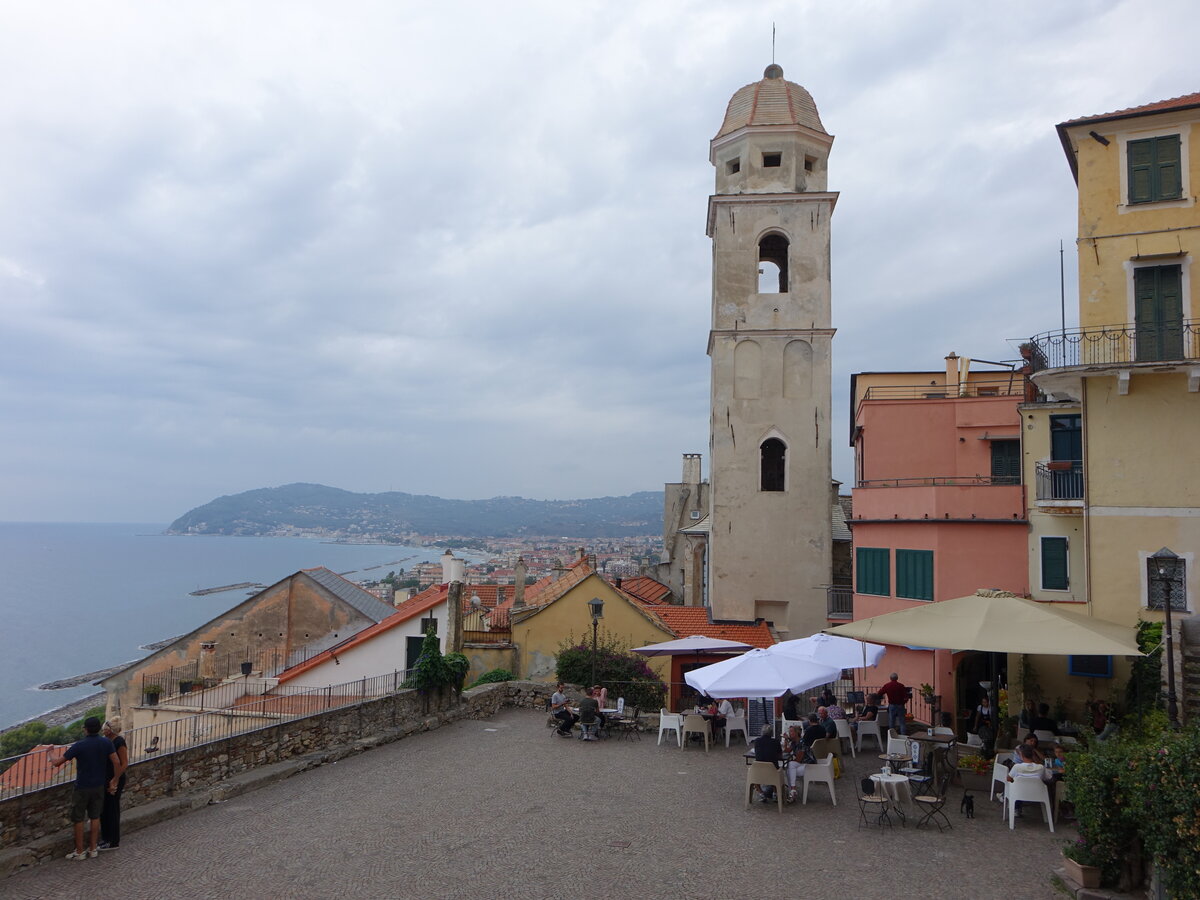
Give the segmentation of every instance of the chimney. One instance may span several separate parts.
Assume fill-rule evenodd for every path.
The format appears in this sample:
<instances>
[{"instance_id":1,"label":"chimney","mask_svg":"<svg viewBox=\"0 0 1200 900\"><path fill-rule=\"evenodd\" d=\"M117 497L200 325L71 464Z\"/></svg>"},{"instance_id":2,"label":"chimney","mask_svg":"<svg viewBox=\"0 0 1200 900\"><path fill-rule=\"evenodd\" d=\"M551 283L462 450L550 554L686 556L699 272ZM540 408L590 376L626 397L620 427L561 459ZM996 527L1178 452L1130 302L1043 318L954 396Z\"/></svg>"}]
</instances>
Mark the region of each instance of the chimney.
<instances>
[{"instance_id":1,"label":"chimney","mask_svg":"<svg viewBox=\"0 0 1200 900\"><path fill-rule=\"evenodd\" d=\"M515 566L514 573L514 583L513 608L519 608L524 606L524 596L527 574L527 566L522 556L518 556Z\"/></svg>"},{"instance_id":2,"label":"chimney","mask_svg":"<svg viewBox=\"0 0 1200 900\"><path fill-rule=\"evenodd\" d=\"M459 580L450 583L448 587L446 616L447 622L447 631L444 648L444 653L461 652L463 647L463 583Z\"/></svg>"},{"instance_id":3,"label":"chimney","mask_svg":"<svg viewBox=\"0 0 1200 900\"><path fill-rule=\"evenodd\" d=\"M953 397L958 395L959 381L958 356L953 351L945 358L946 368L946 380L947 396Z\"/></svg>"},{"instance_id":4,"label":"chimney","mask_svg":"<svg viewBox=\"0 0 1200 900\"><path fill-rule=\"evenodd\" d=\"M200 648L199 665L199 675L201 679L211 679L217 677L215 668L216 660L216 642L201 642Z\"/></svg>"},{"instance_id":5,"label":"chimney","mask_svg":"<svg viewBox=\"0 0 1200 900\"><path fill-rule=\"evenodd\" d=\"M623 580L621 576L616 576L614 579L614 584L616 588L620 589L622 585Z\"/></svg>"},{"instance_id":6,"label":"chimney","mask_svg":"<svg viewBox=\"0 0 1200 900\"><path fill-rule=\"evenodd\" d=\"M682 483L686 485L697 485L700 483L701 471L701 454L695 453L684 453L683 459Z\"/></svg>"},{"instance_id":7,"label":"chimney","mask_svg":"<svg viewBox=\"0 0 1200 900\"><path fill-rule=\"evenodd\" d=\"M442 579L441 583L448 584L456 580L454 577L454 567L455 557L451 551L447 549L442 556L440 560L442 569Z\"/></svg>"}]
</instances>

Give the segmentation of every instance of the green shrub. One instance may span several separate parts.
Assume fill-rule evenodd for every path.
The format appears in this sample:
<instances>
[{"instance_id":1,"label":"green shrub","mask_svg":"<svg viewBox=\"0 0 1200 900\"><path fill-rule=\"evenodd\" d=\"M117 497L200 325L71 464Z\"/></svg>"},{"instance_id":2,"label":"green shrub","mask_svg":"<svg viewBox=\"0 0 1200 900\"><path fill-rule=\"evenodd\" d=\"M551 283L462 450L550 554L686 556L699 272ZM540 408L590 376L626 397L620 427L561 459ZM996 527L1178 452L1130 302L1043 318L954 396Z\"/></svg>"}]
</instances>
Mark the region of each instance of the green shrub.
<instances>
[{"instance_id":1,"label":"green shrub","mask_svg":"<svg viewBox=\"0 0 1200 900\"><path fill-rule=\"evenodd\" d=\"M449 682L448 674L435 630L431 627L426 633L418 659L407 684L423 692L435 690Z\"/></svg>"},{"instance_id":2,"label":"green shrub","mask_svg":"<svg viewBox=\"0 0 1200 900\"><path fill-rule=\"evenodd\" d=\"M484 673L473 683L471 687L492 683L499 683L514 680L515 676L509 669L497 668Z\"/></svg>"},{"instance_id":3,"label":"green shrub","mask_svg":"<svg viewBox=\"0 0 1200 900\"><path fill-rule=\"evenodd\" d=\"M456 692L461 692L465 677L470 667L470 663L466 656L461 653L455 652L444 655L443 662L448 682Z\"/></svg>"},{"instance_id":4,"label":"green shrub","mask_svg":"<svg viewBox=\"0 0 1200 900\"><path fill-rule=\"evenodd\" d=\"M595 656L595 681L592 681L593 653L590 641L576 642L570 637L559 648L557 658L557 679L563 682L589 686L595 682L608 688L610 701L623 696L627 707L636 707L642 710L657 710L663 705L667 688L641 656L631 653L617 640L605 635L597 644Z\"/></svg>"},{"instance_id":5,"label":"green shrub","mask_svg":"<svg viewBox=\"0 0 1200 900\"><path fill-rule=\"evenodd\" d=\"M1137 627L1138 648L1149 655L1136 658L1132 665L1130 678L1126 685L1125 704L1131 716L1140 717L1149 711L1161 707L1160 699L1163 646L1163 623L1140 621Z\"/></svg>"}]
</instances>

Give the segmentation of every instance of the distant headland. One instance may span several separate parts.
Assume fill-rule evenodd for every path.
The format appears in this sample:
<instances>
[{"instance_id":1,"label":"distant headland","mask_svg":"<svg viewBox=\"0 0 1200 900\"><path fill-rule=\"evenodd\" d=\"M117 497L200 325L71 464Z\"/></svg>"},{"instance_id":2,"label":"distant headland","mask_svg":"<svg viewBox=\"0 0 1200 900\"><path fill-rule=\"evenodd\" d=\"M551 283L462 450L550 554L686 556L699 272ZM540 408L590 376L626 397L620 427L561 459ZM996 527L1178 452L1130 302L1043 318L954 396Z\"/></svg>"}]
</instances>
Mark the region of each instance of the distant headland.
<instances>
[{"instance_id":1,"label":"distant headland","mask_svg":"<svg viewBox=\"0 0 1200 900\"><path fill-rule=\"evenodd\" d=\"M397 492L357 493L317 484L296 483L272 488L263 488L217 498L182 515L168 526L167 534L186 535L303 536L331 539L407 543L417 537L450 536L469 538L555 536L578 538L624 537L661 534L664 495L659 491L643 491L620 497L543 501L514 497L499 497L483 500L455 500Z\"/></svg>"}]
</instances>

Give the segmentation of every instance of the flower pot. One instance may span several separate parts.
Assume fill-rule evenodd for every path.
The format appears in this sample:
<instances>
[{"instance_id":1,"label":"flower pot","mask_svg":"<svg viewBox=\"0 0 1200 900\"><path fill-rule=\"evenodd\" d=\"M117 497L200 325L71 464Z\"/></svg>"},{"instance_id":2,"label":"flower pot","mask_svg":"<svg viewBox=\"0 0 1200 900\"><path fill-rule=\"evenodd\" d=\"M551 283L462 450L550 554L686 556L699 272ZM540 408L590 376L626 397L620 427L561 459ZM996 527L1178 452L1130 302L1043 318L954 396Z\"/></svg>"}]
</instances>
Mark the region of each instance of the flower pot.
<instances>
[{"instance_id":1,"label":"flower pot","mask_svg":"<svg viewBox=\"0 0 1200 900\"><path fill-rule=\"evenodd\" d=\"M186 694L191 692L193 685L193 681L180 681L178 686L180 695Z\"/></svg>"},{"instance_id":2,"label":"flower pot","mask_svg":"<svg viewBox=\"0 0 1200 900\"><path fill-rule=\"evenodd\" d=\"M245 661L241 663L241 674L244 676L248 676L251 674L253 667L253 663L250 661Z\"/></svg>"},{"instance_id":3,"label":"flower pot","mask_svg":"<svg viewBox=\"0 0 1200 900\"><path fill-rule=\"evenodd\" d=\"M159 698L159 693L146 693L144 696L144 705L149 706L157 706Z\"/></svg>"},{"instance_id":4,"label":"flower pot","mask_svg":"<svg viewBox=\"0 0 1200 900\"><path fill-rule=\"evenodd\" d=\"M1063 860L1065 872L1080 886L1086 888L1096 888L1100 887L1101 876L1100 869L1095 866L1083 865L1069 858L1064 856Z\"/></svg>"}]
</instances>

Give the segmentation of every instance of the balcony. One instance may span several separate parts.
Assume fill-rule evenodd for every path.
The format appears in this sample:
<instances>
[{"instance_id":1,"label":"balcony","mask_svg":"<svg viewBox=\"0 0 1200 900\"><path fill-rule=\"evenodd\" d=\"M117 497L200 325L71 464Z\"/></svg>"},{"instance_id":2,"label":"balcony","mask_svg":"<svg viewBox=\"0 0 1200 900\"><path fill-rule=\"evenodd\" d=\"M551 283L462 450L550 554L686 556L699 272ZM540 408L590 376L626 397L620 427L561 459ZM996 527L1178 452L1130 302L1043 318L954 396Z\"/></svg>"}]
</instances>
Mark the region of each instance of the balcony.
<instances>
[{"instance_id":1,"label":"balcony","mask_svg":"<svg viewBox=\"0 0 1200 900\"><path fill-rule=\"evenodd\" d=\"M1023 489L1017 476L962 475L861 480L857 482L854 494L854 521L979 520L1024 520L1024 498Z\"/></svg>"},{"instance_id":2,"label":"balcony","mask_svg":"<svg viewBox=\"0 0 1200 900\"><path fill-rule=\"evenodd\" d=\"M1139 328L1132 323L1050 332L1033 337L1021 347L1022 356L1030 361L1032 373L1053 369L1080 366L1122 366L1151 363L1158 365L1190 363L1200 359L1200 319L1183 319L1176 323L1152 328Z\"/></svg>"},{"instance_id":3,"label":"balcony","mask_svg":"<svg viewBox=\"0 0 1200 900\"><path fill-rule=\"evenodd\" d=\"M1025 392L1025 379L1022 374L1014 372L1002 378L970 380L954 386L932 384L920 385L877 385L869 387L860 399L864 401L873 400L952 399L990 397L1004 397L1023 396Z\"/></svg>"},{"instance_id":4,"label":"balcony","mask_svg":"<svg viewBox=\"0 0 1200 900\"><path fill-rule=\"evenodd\" d=\"M847 621L853 621L853 588L849 585L829 585L827 589L827 616L828 620Z\"/></svg>"},{"instance_id":5,"label":"balcony","mask_svg":"<svg viewBox=\"0 0 1200 900\"><path fill-rule=\"evenodd\" d=\"M1083 473L1081 460L1041 462L1035 464L1035 476L1036 482L1035 491L1036 501L1043 502L1083 500Z\"/></svg>"}]
</instances>

